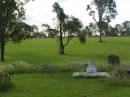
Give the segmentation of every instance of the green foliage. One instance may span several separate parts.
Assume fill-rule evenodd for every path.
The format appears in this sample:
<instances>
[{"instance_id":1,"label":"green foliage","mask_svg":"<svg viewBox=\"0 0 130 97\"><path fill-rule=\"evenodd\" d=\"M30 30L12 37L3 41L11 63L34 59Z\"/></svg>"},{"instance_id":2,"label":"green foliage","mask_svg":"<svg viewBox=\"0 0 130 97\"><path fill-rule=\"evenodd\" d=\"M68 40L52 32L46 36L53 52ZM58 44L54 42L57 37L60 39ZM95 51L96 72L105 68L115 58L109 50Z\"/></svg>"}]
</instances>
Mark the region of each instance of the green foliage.
<instances>
[{"instance_id":1,"label":"green foliage","mask_svg":"<svg viewBox=\"0 0 130 97\"><path fill-rule=\"evenodd\" d=\"M68 72L66 73L71 72L69 73L76 72L83 71L84 67L83 68L83 63L82 63L79 61L75 61L71 62L65 63L65 65L61 66L58 67L59 71L65 73L63 72Z\"/></svg>"},{"instance_id":2,"label":"green foliage","mask_svg":"<svg viewBox=\"0 0 130 97\"><path fill-rule=\"evenodd\" d=\"M107 80L107 84L113 86L120 86L129 87L130 85L130 73L129 75L126 71L129 67L129 65L122 65L118 66L115 66L111 74L113 75L108 79Z\"/></svg>"},{"instance_id":3,"label":"green foliage","mask_svg":"<svg viewBox=\"0 0 130 97\"><path fill-rule=\"evenodd\" d=\"M42 72L42 67L31 65L33 64L29 64L23 61L15 61L17 62L13 62L13 63L8 65L4 65L0 66L0 70L8 72L11 74L15 74L24 73L32 73L36 72L34 73L38 72Z\"/></svg>"},{"instance_id":4,"label":"green foliage","mask_svg":"<svg viewBox=\"0 0 130 97\"><path fill-rule=\"evenodd\" d=\"M114 68L112 65L98 65L97 68L98 71L101 72L112 72Z\"/></svg>"},{"instance_id":5,"label":"green foliage","mask_svg":"<svg viewBox=\"0 0 130 97\"><path fill-rule=\"evenodd\" d=\"M15 69L14 68L14 73L26 73L35 72L35 68L36 69L32 64L25 63L27 62L19 61L17 61L12 64L13 65Z\"/></svg>"},{"instance_id":6,"label":"green foliage","mask_svg":"<svg viewBox=\"0 0 130 97\"><path fill-rule=\"evenodd\" d=\"M95 22L98 28L100 34L100 38L99 42L102 42L102 37L103 31L105 31L107 27L108 29L108 23L112 21L111 20L115 18L117 14L116 8L116 4L115 0L92 0L90 4L88 5L87 6L87 11L89 11L89 13L88 13L92 18ZM98 15L98 18L96 18L96 15Z\"/></svg>"},{"instance_id":7,"label":"green foliage","mask_svg":"<svg viewBox=\"0 0 130 97\"><path fill-rule=\"evenodd\" d=\"M124 78L126 79L120 79L113 77L111 78L110 78L106 80L107 84L107 85L115 87L130 87L130 79Z\"/></svg>"},{"instance_id":8,"label":"green foliage","mask_svg":"<svg viewBox=\"0 0 130 97\"><path fill-rule=\"evenodd\" d=\"M0 43L1 61L4 61L5 47L6 43L8 40L17 41L24 39L29 35L30 31L34 30L33 29L32 27L22 21L25 19L25 12L24 5L30 0L1 0L0 3Z\"/></svg>"}]
</instances>

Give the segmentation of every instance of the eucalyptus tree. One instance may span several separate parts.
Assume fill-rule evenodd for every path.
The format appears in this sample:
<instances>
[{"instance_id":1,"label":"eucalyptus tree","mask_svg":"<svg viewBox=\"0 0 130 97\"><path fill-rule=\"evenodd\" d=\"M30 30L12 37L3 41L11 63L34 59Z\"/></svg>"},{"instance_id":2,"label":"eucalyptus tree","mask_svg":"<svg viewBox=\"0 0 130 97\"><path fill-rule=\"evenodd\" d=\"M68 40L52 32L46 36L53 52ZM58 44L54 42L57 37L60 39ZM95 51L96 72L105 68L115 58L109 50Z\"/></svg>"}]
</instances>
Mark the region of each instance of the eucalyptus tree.
<instances>
[{"instance_id":1,"label":"eucalyptus tree","mask_svg":"<svg viewBox=\"0 0 130 97\"><path fill-rule=\"evenodd\" d=\"M63 26L63 32L65 33L66 37L66 43L64 45L65 48L69 43L71 39L75 37L79 37L80 39L79 40L84 38L86 37L81 37L83 33L81 33L81 29L83 26L81 22L78 18L72 16L68 18L65 22ZM81 40L80 42L82 42Z\"/></svg>"},{"instance_id":2,"label":"eucalyptus tree","mask_svg":"<svg viewBox=\"0 0 130 97\"><path fill-rule=\"evenodd\" d=\"M55 31L59 32L58 33L57 36L58 34L59 42L59 54L62 55L65 53L64 50L65 48L69 43L71 39L77 36L78 38L77 34L78 36L80 32L82 27L82 24L79 20L79 19L72 16L70 17L64 13L63 7L62 9L59 4L56 2L55 2L53 6L53 10L56 14L57 21L58 25L57 29Z\"/></svg>"},{"instance_id":3,"label":"eucalyptus tree","mask_svg":"<svg viewBox=\"0 0 130 97\"><path fill-rule=\"evenodd\" d=\"M1 47L0 45L1 53L1 61L4 61L4 57L5 47L6 41L12 39L10 40L17 41L15 40L20 40L22 39L21 34L22 32L22 34L31 30L29 29L32 28L21 20L24 20L25 18L25 12L24 5L28 2L30 1L28 0L0 0L0 39Z\"/></svg>"},{"instance_id":4,"label":"eucalyptus tree","mask_svg":"<svg viewBox=\"0 0 130 97\"><path fill-rule=\"evenodd\" d=\"M89 16L90 15L97 25L99 30L100 35L99 40L99 42L102 42L102 34L103 30L104 30L109 26L107 25L110 21L111 23L111 20L115 18L117 14L116 7L116 2L113 0L92 0L90 4L88 5L87 6L87 11L89 12Z\"/></svg>"},{"instance_id":5,"label":"eucalyptus tree","mask_svg":"<svg viewBox=\"0 0 130 97\"><path fill-rule=\"evenodd\" d=\"M62 55L64 54L64 50L63 37L63 25L65 21L65 20L67 17L67 16L64 12L63 8L61 8L59 4L56 2L53 4L53 12L57 13L56 14L57 21L58 23L59 37L59 54Z\"/></svg>"},{"instance_id":6,"label":"eucalyptus tree","mask_svg":"<svg viewBox=\"0 0 130 97\"><path fill-rule=\"evenodd\" d=\"M47 34L48 39L49 38L53 38L58 37L59 30L58 32L58 30L51 27L49 26L51 25L46 24L42 24L42 27L45 34Z\"/></svg>"}]
</instances>

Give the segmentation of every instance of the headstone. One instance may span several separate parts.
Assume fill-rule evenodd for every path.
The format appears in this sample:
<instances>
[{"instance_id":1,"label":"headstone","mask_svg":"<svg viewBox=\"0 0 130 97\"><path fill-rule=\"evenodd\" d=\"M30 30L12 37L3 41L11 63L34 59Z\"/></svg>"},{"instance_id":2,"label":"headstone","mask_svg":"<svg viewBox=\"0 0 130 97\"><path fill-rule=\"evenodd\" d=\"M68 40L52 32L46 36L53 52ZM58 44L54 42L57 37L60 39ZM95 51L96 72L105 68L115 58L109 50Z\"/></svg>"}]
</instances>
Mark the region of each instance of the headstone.
<instances>
[{"instance_id":1,"label":"headstone","mask_svg":"<svg viewBox=\"0 0 130 97\"><path fill-rule=\"evenodd\" d=\"M97 71L97 69L92 59L91 58L88 62L88 65L86 69L86 72L92 74L92 73L96 73Z\"/></svg>"},{"instance_id":2,"label":"headstone","mask_svg":"<svg viewBox=\"0 0 130 97\"><path fill-rule=\"evenodd\" d=\"M86 72L86 68L88 67L88 64L84 64L83 67L83 72Z\"/></svg>"},{"instance_id":3,"label":"headstone","mask_svg":"<svg viewBox=\"0 0 130 97\"><path fill-rule=\"evenodd\" d=\"M51 65L46 64L44 65L43 66L43 72L51 72L52 71L52 67L49 66Z\"/></svg>"},{"instance_id":4,"label":"headstone","mask_svg":"<svg viewBox=\"0 0 130 97\"><path fill-rule=\"evenodd\" d=\"M115 55L109 55L108 58L108 64L117 65L115 64L120 64L120 60L119 56Z\"/></svg>"},{"instance_id":5,"label":"headstone","mask_svg":"<svg viewBox=\"0 0 130 97\"><path fill-rule=\"evenodd\" d=\"M126 70L126 74L130 74L130 68L127 68Z\"/></svg>"}]
</instances>

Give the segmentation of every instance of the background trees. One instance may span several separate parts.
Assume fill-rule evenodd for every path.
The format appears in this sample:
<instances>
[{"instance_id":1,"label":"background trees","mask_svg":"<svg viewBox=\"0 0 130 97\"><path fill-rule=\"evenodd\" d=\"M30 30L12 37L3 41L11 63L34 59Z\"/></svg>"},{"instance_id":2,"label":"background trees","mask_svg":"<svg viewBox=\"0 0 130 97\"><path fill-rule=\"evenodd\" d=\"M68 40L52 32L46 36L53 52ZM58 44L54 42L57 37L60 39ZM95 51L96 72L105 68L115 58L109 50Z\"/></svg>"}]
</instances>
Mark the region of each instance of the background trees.
<instances>
[{"instance_id":1,"label":"background trees","mask_svg":"<svg viewBox=\"0 0 130 97\"><path fill-rule=\"evenodd\" d=\"M25 20L25 14L24 5L30 0L0 0L0 41L1 47L0 45L1 51L1 61L4 61L4 59L5 45L7 40L12 40L14 41L23 39L25 34L27 35L28 32L32 31L32 27L22 21L24 18Z\"/></svg>"},{"instance_id":2,"label":"background trees","mask_svg":"<svg viewBox=\"0 0 130 97\"><path fill-rule=\"evenodd\" d=\"M108 26L106 25L110 22L111 22L112 19L115 18L116 14L117 16L116 5L116 4L114 0L92 0L90 5L87 5L87 11L89 11L89 14L95 22L98 27L100 35L99 33L100 36L99 41L100 42L102 42L102 33Z\"/></svg>"}]
</instances>

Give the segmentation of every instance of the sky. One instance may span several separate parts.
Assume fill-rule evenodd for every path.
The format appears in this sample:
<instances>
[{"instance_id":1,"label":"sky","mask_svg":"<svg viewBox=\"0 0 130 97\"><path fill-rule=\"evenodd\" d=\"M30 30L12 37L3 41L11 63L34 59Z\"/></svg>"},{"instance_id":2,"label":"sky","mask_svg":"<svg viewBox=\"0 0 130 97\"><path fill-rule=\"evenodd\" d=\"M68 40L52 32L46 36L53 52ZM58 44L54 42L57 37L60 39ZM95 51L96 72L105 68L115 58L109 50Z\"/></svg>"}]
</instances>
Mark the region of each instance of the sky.
<instances>
[{"instance_id":1,"label":"sky","mask_svg":"<svg viewBox=\"0 0 130 97\"><path fill-rule=\"evenodd\" d=\"M90 0L36 0L32 2L30 2L25 6L26 12L26 22L31 25L36 24L34 25L41 26L43 24L45 24L54 25L55 21L54 23L56 15L53 11L53 7L51 6L55 3L53 2L58 2L60 5L64 10L64 11L67 15L74 16L78 18L79 18L79 19L84 25L88 25L91 22L93 22L92 18L89 16L87 11L86 10L87 5ZM113 22L109 23L113 26L118 23L121 23L127 20L130 20L130 0L115 0L116 2L118 14L114 20L111 21Z\"/></svg>"}]
</instances>

